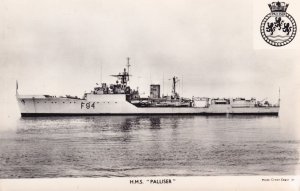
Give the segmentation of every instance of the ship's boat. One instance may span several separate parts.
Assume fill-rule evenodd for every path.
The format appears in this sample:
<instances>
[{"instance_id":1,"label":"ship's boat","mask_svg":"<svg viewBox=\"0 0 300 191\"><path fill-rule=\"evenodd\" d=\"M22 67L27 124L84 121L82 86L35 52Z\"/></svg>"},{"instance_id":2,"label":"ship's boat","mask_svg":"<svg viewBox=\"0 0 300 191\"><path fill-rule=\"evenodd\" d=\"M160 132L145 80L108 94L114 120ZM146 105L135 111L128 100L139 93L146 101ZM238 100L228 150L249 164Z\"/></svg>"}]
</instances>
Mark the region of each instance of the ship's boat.
<instances>
[{"instance_id":1,"label":"ship's boat","mask_svg":"<svg viewBox=\"0 0 300 191\"><path fill-rule=\"evenodd\" d=\"M150 84L150 97L141 97L138 90L131 89L128 83L130 78L129 69L130 64L128 58L127 68L118 74L112 76L117 78L116 84L109 84L103 83L99 84L89 93L85 93L82 98L69 95L58 97L50 95L20 95L18 92L18 84L16 90L16 96L22 117L33 116L56 116L89 115L139 115L170 114L174 115L183 114L201 114L205 115L218 114L245 114L256 115L260 114L271 115L278 115L280 106L280 98L277 104L270 104L267 100L257 101L254 97L248 100L244 98L215 98L199 97L185 98L181 97L176 90L176 86L179 79L175 75L172 79L172 92L170 96L161 96L159 84Z\"/></svg>"}]
</instances>

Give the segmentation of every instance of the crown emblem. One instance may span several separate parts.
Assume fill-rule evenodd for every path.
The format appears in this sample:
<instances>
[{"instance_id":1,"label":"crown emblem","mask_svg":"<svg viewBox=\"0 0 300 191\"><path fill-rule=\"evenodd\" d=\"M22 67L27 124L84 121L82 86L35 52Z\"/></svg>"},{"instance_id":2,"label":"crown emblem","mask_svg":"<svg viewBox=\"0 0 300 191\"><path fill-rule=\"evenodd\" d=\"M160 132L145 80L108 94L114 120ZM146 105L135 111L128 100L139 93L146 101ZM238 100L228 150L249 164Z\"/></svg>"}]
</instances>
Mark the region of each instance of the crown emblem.
<instances>
[{"instance_id":1,"label":"crown emblem","mask_svg":"<svg viewBox=\"0 0 300 191\"><path fill-rule=\"evenodd\" d=\"M286 12L287 9L289 4L284 3L286 2L281 2L277 1L279 2L273 2L270 4L268 4L271 11L272 12Z\"/></svg>"}]
</instances>

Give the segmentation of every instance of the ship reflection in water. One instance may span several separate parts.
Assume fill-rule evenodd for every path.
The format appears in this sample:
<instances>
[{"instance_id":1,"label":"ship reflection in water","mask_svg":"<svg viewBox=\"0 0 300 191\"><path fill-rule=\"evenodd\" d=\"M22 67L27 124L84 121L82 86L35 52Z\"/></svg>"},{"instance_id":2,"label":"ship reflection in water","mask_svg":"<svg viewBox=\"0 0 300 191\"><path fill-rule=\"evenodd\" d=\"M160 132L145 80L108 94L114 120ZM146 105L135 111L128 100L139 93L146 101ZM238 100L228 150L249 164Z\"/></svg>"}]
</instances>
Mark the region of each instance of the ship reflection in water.
<instances>
[{"instance_id":1,"label":"ship reflection in water","mask_svg":"<svg viewBox=\"0 0 300 191\"><path fill-rule=\"evenodd\" d=\"M278 117L263 116L149 116L96 116L92 117L23 118L19 120L16 130L11 132L1 133L0 142L0 178L62 177L110 177L133 176L190 176L223 175L294 175L298 167L298 155L299 141L294 138L293 133L287 133L281 125Z\"/></svg>"}]
</instances>

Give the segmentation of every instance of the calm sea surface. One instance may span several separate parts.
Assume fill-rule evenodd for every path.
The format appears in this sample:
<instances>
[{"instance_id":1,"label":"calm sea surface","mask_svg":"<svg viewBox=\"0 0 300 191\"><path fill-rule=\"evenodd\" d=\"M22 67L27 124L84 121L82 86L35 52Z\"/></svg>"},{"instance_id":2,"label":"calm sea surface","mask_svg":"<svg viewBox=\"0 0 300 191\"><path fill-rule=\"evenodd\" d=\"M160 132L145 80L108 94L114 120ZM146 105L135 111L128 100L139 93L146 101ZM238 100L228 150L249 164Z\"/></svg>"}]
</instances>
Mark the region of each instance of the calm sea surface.
<instances>
[{"instance_id":1,"label":"calm sea surface","mask_svg":"<svg viewBox=\"0 0 300 191\"><path fill-rule=\"evenodd\" d=\"M286 131L285 127L280 121L280 117L261 116L147 116L98 116L94 117L68 117L46 118L18 118L14 129L0 132L0 178L67 177L111 177L134 176L170 176L235 175L294 175L299 167L299 153L300 141L295 138L293 132Z\"/></svg>"}]
</instances>

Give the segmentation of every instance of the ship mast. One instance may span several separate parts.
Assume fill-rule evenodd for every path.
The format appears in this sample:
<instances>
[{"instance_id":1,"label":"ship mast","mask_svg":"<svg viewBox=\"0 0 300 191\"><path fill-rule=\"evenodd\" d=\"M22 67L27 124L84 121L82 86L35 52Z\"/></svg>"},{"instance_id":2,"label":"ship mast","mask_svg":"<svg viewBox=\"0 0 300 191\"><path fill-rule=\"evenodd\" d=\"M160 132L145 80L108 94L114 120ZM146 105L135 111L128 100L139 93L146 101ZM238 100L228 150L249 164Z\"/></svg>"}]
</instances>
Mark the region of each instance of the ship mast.
<instances>
[{"instance_id":1,"label":"ship mast","mask_svg":"<svg viewBox=\"0 0 300 191\"><path fill-rule=\"evenodd\" d=\"M130 57L127 57L127 68L128 78L128 82L129 80L129 67L131 66L130 63Z\"/></svg>"},{"instance_id":2,"label":"ship mast","mask_svg":"<svg viewBox=\"0 0 300 191\"><path fill-rule=\"evenodd\" d=\"M163 75L163 93L162 96L163 94L162 98L164 95L164 72Z\"/></svg>"},{"instance_id":3,"label":"ship mast","mask_svg":"<svg viewBox=\"0 0 300 191\"><path fill-rule=\"evenodd\" d=\"M100 70L100 85L102 82L102 63L101 61Z\"/></svg>"},{"instance_id":4,"label":"ship mast","mask_svg":"<svg viewBox=\"0 0 300 191\"><path fill-rule=\"evenodd\" d=\"M20 95L18 93L18 81L16 79L16 96Z\"/></svg>"},{"instance_id":5,"label":"ship mast","mask_svg":"<svg viewBox=\"0 0 300 191\"><path fill-rule=\"evenodd\" d=\"M279 93L278 106L280 106L280 100L281 102L280 95L280 86L279 88Z\"/></svg>"},{"instance_id":6,"label":"ship mast","mask_svg":"<svg viewBox=\"0 0 300 191\"><path fill-rule=\"evenodd\" d=\"M125 67L123 72L116 75L112 75L110 76L117 77L119 79L122 85L127 86L127 84L129 80L129 67L131 66L129 62L130 58L128 56L127 61L127 70L128 70L127 72Z\"/></svg>"},{"instance_id":7,"label":"ship mast","mask_svg":"<svg viewBox=\"0 0 300 191\"><path fill-rule=\"evenodd\" d=\"M183 96L183 74L181 77L181 96Z\"/></svg>"}]
</instances>

